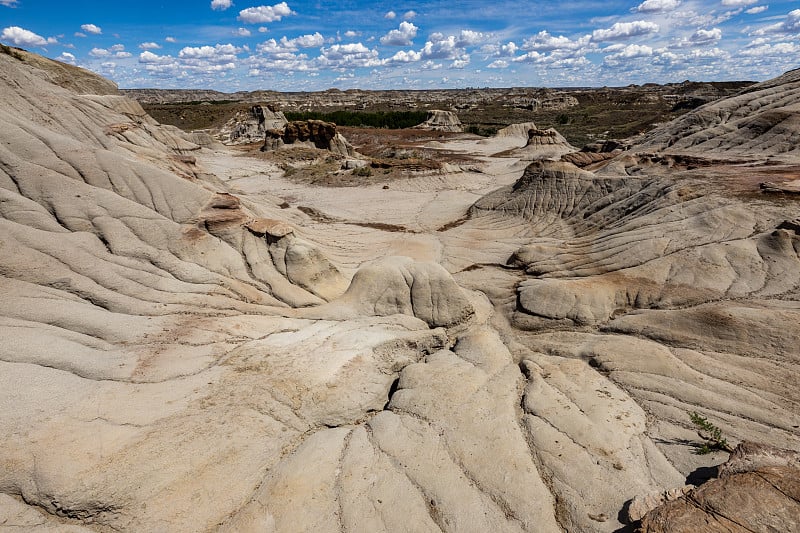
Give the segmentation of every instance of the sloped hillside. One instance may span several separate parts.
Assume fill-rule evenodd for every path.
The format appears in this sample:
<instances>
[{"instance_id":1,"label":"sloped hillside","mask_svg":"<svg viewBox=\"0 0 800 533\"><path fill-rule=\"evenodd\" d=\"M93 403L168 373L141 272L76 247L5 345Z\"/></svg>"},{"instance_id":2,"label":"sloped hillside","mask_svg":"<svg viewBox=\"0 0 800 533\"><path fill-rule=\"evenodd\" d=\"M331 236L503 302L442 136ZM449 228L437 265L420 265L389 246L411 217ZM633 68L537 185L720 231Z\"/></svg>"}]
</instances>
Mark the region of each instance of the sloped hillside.
<instances>
[{"instance_id":1,"label":"sloped hillside","mask_svg":"<svg viewBox=\"0 0 800 533\"><path fill-rule=\"evenodd\" d=\"M646 135L635 149L662 151L675 154L692 154L711 159L743 159L761 161L789 161L800 157L800 69L788 72L777 78L746 88L736 96L707 104Z\"/></svg>"}]
</instances>

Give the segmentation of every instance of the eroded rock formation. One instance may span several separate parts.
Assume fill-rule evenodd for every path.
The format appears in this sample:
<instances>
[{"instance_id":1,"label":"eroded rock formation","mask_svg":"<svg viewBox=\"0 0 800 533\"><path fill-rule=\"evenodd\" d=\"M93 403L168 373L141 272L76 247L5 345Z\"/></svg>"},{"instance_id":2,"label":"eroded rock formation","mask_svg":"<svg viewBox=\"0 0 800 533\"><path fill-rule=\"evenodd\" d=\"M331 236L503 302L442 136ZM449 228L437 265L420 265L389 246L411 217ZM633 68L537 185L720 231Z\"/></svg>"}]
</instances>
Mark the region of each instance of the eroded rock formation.
<instances>
[{"instance_id":1,"label":"eroded rock formation","mask_svg":"<svg viewBox=\"0 0 800 533\"><path fill-rule=\"evenodd\" d=\"M239 112L224 125L216 135L224 144L229 145L251 144L263 141L267 132L285 127L288 122L284 114L271 105L254 105L248 110Z\"/></svg>"},{"instance_id":2,"label":"eroded rock formation","mask_svg":"<svg viewBox=\"0 0 800 533\"><path fill-rule=\"evenodd\" d=\"M437 110L429 110L427 119L423 123L416 126L416 128L425 130L449 132L463 132L463 127L457 115L453 111Z\"/></svg>"}]
</instances>

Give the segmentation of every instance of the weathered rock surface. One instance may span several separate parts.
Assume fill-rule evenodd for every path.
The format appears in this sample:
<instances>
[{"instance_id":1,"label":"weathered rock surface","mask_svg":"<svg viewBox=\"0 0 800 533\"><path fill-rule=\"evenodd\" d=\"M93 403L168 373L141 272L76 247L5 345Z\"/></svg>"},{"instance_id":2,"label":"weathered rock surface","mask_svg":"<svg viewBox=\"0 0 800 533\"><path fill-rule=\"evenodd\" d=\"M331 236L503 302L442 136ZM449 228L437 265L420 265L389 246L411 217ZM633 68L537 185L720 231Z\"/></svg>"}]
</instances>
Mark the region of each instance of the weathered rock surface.
<instances>
[{"instance_id":1,"label":"weathered rock surface","mask_svg":"<svg viewBox=\"0 0 800 533\"><path fill-rule=\"evenodd\" d=\"M641 528L643 532L701 531L793 531L797 529L800 512L800 453L752 443L742 443L734 451L728 461L719 467L719 479L714 479L680 497L655 509L644 516Z\"/></svg>"},{"instance_id":2,"label":"weathered rock surface","mask_svg":"<svg viewBox=\"0 0 800 533\"><path fill-rule=\"evenodd\" d=\"M453 132L463 132L463 127L457 115L453 111L437 110L429 110L427 120L414 128L434 131Z\"/></svg>"},{"instance_id":3,"label":"weathered rock surface","mask_svg":"<svg viewBox=\"0 0 800 533\"><path fill-rule=\"evenodd\" d=\"M318 120L309 120L305 121L294 121L286 123L283 127L266 130L265 140L261 150L266 151L276 150L288 145L304 145L320 149L328 150L336 154L346 157L356 156L355 150L337 130L336 124Z\"/></svg>"},{"instance_id":4,"label":"weathered rock surface","mask_svg":"<svg viewBox=\"0 0 800 533\"><path fill-rule=\"evenodd\" d=\"M750 160L762 161L767 160L796 160L800 155L800 69L791 71L776 79L749 87L736 96L707 104L648 134L634 150L655 150L679 154L697 154L707 158Z\"/></svg>"},{"instance_id":5,"label":"weathered rock surface","mask_svg":"<svg viewBox=\"0 0 800 533\"><path fill-rule=\"evenodd\" d=\"M553 129L541 130L535 127L527 129L527 140L525 146L511 151L509 155L520 158L525 161L552 160L557 160L566 154L577 151L577 149L569 144L563 136Z\"/></svg>"},{"instance_id":6,"label":"weathered rock surface","mask_svg":"<svg viewBox=\"0 0 800 533\"><path fill-rule=\"evenodd\" d=\"M258 143L263 141L268 131L280 129L287 125L288 121L283 113L270 105L253 105L249 110L239 112L226 123L216 135L224 145L236 145Z\"/></svg>"}]
</instances>

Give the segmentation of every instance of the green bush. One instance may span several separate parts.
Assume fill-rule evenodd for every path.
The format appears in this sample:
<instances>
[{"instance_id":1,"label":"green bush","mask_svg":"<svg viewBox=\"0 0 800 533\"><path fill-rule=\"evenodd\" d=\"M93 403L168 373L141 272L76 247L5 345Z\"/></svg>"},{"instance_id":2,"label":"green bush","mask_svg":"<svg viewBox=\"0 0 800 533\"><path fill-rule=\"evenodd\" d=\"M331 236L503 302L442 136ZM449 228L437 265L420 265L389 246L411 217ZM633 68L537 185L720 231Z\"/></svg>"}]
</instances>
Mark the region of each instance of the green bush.
<instances>
[{"instance_id":1,"label":"green bush","mask_svg":"<svg viewBox=\"0 0 800 533\"><path fill-rule=\"evenodd\" d=\"M368 166L363 166L365 167L360 167L355 169L352 173L356 176L363 177L369 177L372 175L372 171L370 167Z\"/></svg>"},{"instance_id":2,"label":"green bush","mask_svg":"<svg viewBox=\"0 0 800 533\"><path fill-rule=\"evenodd\" d=\"M699 455L704 455L716 450L732 452L733 448L722 435L721 429L696 412L691 412L689 415L692 422L698 429L698 434L704 441L700 447L699 446L696 452Z\"/></svg>"}]
</instances>

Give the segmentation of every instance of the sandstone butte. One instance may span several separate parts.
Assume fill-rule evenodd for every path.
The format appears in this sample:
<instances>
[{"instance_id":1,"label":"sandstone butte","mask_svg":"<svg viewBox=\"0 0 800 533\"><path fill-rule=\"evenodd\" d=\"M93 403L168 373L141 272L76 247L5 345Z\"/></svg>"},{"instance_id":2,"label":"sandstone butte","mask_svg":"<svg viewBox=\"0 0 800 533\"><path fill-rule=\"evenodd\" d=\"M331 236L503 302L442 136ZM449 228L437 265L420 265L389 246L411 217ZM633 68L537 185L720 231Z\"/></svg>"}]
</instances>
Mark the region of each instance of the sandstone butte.
<instances>
[{"instance_id":1,"label":"sandstone butte","mask_svg":"<svg viewBox=\"0 0 800 533\"><path fill-rule=\"evenodd\" d=\"M463 135L428 147L472 156L473 162L359 187L323 187L294 182L272 161L222 146L210 137L159 124L104 79L21 52L0 57L0 532L347 531L549 532L676 531L798 531L800 525L797 452L800 448L800 204L791 191L800 176L800 72L796 71L704 106L629 143L577 152L555 132L522 124L485 140ZM687 413L696 412L718 426L736 451L696 455L701 440Z\"/></svg>"}]
</instances>

